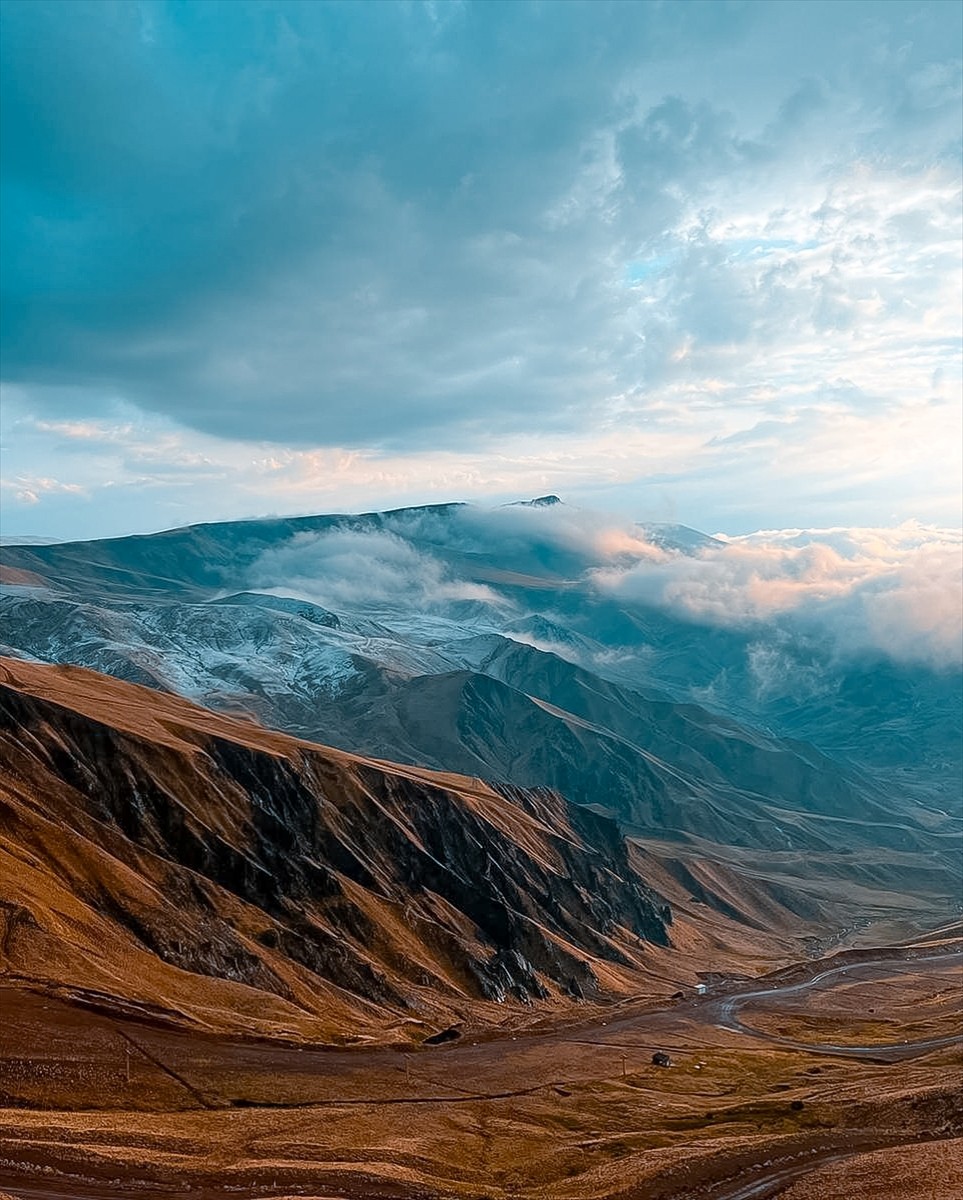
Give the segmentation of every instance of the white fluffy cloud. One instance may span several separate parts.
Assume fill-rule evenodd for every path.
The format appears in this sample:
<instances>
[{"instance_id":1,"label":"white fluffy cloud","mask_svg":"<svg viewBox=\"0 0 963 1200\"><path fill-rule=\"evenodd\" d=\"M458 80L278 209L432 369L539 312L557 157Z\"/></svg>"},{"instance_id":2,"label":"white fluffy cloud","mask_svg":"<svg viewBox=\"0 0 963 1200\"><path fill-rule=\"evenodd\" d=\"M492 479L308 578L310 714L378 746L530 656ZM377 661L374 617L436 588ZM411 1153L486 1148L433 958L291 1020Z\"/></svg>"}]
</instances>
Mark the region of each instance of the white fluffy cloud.
<instances>
[{"instance_id":1,"label":"white fluffy cloud","mask_svg":"<svg viewBox=\"0 0 963 1200\"><path fill-rule=\"evenodd\" d=\"M728 626L753 626L772 622L830 634L843 654L871 649L898 660L922 662L935 667L958 667L963 659L963 538L959 532L909 523L894 529L847 529L770 531L729 539L723 548L708 548L694 555L665 553L657 562L643 561L628 569L600 568L594 576L598 586L625 599L652 604L693 620ZM766 664L760 659L759 670L765 674Z\"/></svg>"},{"instance_id":2,"label":"white fluffy cloud","mask_svg":"<svg viewBox=\"0 0 963 1200\"><path fill-rule=\"evenodd\" d=\"M287 543L262 555L249 573L251 587L303 596L336 610L383 606L426 609L464 599L500 604L499 596L483 585L456 578L437 558L389 532L337 529L320 534L300 534Z\"/></svg>"}]
</instances>

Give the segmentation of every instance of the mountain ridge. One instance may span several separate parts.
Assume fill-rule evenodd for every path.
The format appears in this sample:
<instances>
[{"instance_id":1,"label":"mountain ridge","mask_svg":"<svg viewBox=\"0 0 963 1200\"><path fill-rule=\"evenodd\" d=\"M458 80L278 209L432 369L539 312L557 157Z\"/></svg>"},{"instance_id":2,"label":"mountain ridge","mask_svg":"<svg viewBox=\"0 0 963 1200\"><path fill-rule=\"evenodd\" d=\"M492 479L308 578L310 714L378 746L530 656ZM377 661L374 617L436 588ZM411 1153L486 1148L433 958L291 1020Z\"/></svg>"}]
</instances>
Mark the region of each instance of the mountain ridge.
<instances>
[{"instance_id":1,"label":"mountain ridge","mask_svg":"<svg viewBox=\"0 0 963 1200\"><path fill-rule=\"evenodd\" d=\"M112 985L128 1003L172 1009L156 998L166 984L176 998L200 989L180 1017L204 1025L225 1005L236 1027L257 992L278 1022L337 1037L401 1025L407 1036L504 1005L549 1002L550 1007L637 990L646 977L645 945L668 953L670 910L645 885L615 824L552 793L492 788L478 780L395 766L306 743L82 670L0 660L2 735L7 973L41 986L108 993ZM117 952L103 950L104 923L125 935ZM127 959L134 995L114 966Z\"/></svg>"}]
</instances>

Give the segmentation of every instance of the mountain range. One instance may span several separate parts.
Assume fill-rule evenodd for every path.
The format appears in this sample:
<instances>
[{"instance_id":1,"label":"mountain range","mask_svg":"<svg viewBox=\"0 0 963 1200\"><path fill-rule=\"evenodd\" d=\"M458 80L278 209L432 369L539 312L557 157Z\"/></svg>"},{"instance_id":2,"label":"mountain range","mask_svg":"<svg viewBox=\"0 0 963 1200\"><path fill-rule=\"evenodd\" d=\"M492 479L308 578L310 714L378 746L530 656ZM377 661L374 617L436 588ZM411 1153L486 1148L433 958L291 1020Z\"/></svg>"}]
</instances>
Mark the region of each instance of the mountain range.
<instances>
[{"instance_id":1,"label":"mountain range","mask_svg":"<svg viewBox=\"0 0 963 1200\"><path fill-rule=\"evenodd\" d=\"M613 593L599 579L603 569L642 562L647 552L694 559L727 554L726 543L684 527L640 525L613 547L611 533L586 537L584 524L554 496L488 514L460 504L391 512L234 522L97 542L3 547L3 653L50 663L71 663L188 699L302 739L393 762L478 777L500 786L548 789L615 821L634 839L671 845L673 860L737 869L807 914L843 924L893 911L953 910L959 881L961 674L863 652L845 657L807 630L793 634L759 622L722 626Z\"/></svg>"},{"instance_id":2,"label":"mountain range","mask_svg":"<svg viewBox=\"0 0 963 1200\"><path fill-rule=\"evenodd\" d=\"M796 1181L843 1200L869 1179L890 1179L889 1195L955 1196L963 1123L959 1100L961 670L955 659L914 652L912 628L867 639L849 611L759 607L774 580L744 575L745 549L681 526L619 525L547 498L490 511L454 504L386 513L232 522L98 542L0 545L0 1191L26 1200L178 1195L420 1200L643 1200L771 1195ZM776 588L796 589L794 560Z\"/></svg>"}]
</instances>

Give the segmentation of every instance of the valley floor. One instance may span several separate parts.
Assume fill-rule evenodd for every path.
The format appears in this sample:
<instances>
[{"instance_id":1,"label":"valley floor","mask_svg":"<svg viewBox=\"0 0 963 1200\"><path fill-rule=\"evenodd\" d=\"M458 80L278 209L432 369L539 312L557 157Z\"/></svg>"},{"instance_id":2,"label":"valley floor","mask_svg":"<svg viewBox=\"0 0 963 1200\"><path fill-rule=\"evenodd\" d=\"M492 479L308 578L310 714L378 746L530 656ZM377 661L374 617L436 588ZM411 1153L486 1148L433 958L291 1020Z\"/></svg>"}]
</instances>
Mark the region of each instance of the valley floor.
<instances>
[{"instance_id":1,"label":"valley floor","mask_svg":"<svg viewBox=\"0 0 963 1200\"><path fill-rule=\"evenodd\" d=\"M781 1194L796 1200L857 1196L949 1198L963 1169L963 946L956 937L901 948L850 950L748 982L720 984L704 996L686 995L667 1005L623 1003L586 1023L468 1037L435 1047L330 1049L184 1032L63 999L22 982L3 991L0 1037L0 1186L18 1200L108 1200L195 1197L211 1200L305 1197L495 1200L744 1200ZM669 1055L671 1066L653 1065L659 1051Z\"/></svg>"}]
</instances>

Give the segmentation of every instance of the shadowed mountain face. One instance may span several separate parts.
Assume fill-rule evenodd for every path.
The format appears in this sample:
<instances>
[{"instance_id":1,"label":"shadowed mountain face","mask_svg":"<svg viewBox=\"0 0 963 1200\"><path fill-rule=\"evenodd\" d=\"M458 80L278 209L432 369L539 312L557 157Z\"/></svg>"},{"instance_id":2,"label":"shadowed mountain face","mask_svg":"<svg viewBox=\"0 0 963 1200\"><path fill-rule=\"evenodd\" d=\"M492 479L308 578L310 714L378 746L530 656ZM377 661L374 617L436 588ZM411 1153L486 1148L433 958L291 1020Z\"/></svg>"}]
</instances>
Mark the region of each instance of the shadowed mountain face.
<instances>
[{"instance_id":1,"label":"shadowed mountain face","mask_svg":"<svg viewBox=\"0 0 963 1200\"><path fill-rule=\"evenodd\" d=\"M495 537L469 506L445 505L394 513L240 522L85 544L7 547L0 554L10 586L0 609L8 650L52 662L71 662L185 696L313 740L396 761L473 774L508 785L555 788L574 801L611 815L635 835L781 854L851 852L883 888L925 878L942 907L959 891L961 677L958 671L900 664L869 651L843 656L813 633L700 624L600 587L598 550L567 522L564 506L551 498L510 511ZM726 554L725 544L679 526L639 526L632 546L683 557ZM623 561L617 544L605 562Z\"/></svg>"},{"instance_id":2,"label":"shadowed mountain face","mask_svg":"<svg viewBox=\"0 0 963 1200\"><path fill-rule=\"evenodd\" d=\"M5 967L13 976L75 995L88 1004L110 995L155 1018L219 1026L246 1022L325 1036L396 1026L407 1038L503 1002L568 1001L639 988L649 947L668 947L668 907L646 887L615 824L550 792L491 788L476 780L395 768L295 741L90 672L3 660L0 664L0 735Z\"/></svg>"}]
</instances>

